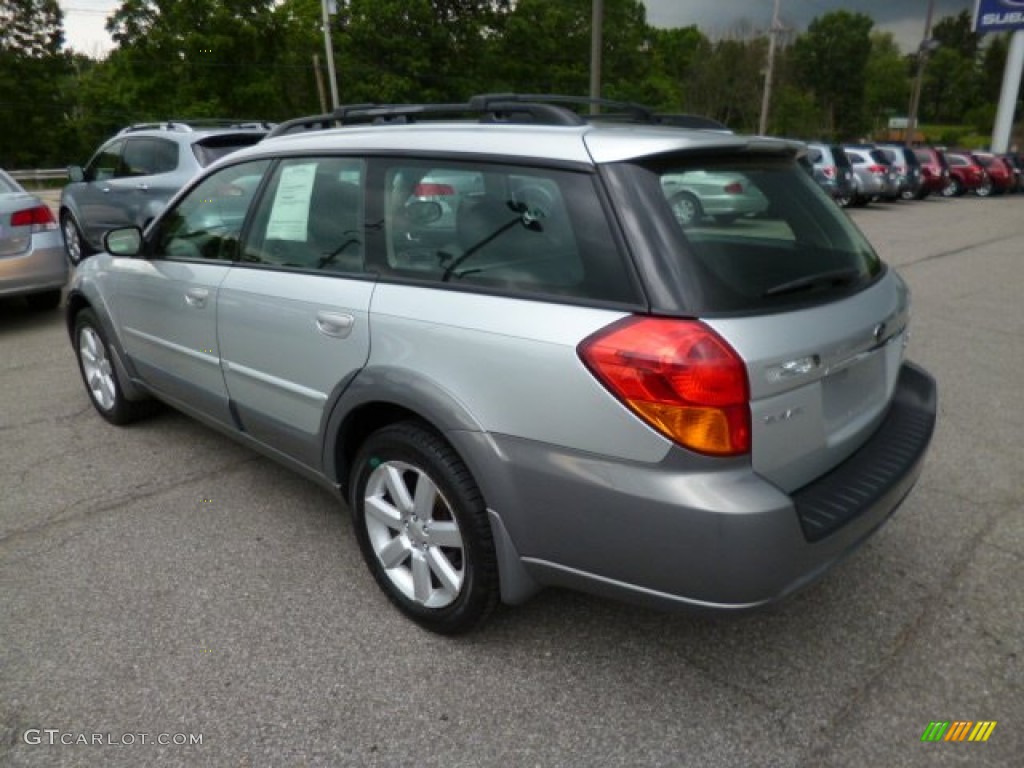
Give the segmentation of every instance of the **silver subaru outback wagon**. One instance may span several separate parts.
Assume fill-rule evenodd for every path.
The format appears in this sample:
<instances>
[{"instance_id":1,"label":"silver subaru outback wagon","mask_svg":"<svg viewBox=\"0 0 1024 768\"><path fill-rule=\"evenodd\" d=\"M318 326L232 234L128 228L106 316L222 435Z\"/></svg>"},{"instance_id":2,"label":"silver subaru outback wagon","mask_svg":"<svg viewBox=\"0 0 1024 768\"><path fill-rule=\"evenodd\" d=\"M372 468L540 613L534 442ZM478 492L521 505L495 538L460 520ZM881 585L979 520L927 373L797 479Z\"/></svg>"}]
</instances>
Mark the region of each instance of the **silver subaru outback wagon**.
<instances>
[{"instance_id":1,"label":"silver subaru outback wagon","mask_svg":"<svg viewBox=\"0 0 1024 768\"><path fill-rule=\"evenodd\" d=\"M870 536L898 506L918 477L935 423L934 379L906 360L909 290L796 162L802 144L673 126L634 104L600 118L580 117L571 98L504 95L475 97L465 104L356 107L284 123L266 141L221 160L181 191L150 226L108 232L104 252L78 266L67 303L67 325L89 398L105 420L124 425L162 400L334 490L347 502L366 564L387 596L405 615L436 632L457 634L476 627L498 603L519 604L545 586L565 587L661 607L749 608L776 601L812 580Z\"/></svg>"}]
</instances>

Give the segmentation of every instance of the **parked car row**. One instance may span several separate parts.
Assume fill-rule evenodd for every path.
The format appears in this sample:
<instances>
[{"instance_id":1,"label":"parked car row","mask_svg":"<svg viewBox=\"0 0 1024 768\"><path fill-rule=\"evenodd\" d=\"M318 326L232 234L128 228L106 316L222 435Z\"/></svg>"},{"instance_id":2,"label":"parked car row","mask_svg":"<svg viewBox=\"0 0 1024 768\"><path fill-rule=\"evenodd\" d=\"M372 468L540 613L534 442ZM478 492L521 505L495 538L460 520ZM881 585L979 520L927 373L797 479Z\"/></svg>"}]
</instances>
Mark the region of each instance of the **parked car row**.
<instances>
[{"instance_id":1,"label":"parked car row","mask_svg":"<svg viewBox=\"0 0 1024 768\"><path fill-rule=\"evenodd\" d=\"M1021 178L1022 157L1015 154L998 155L993 153L923 147L909 148L902 145L870 144L844 145L810 142L808 146L806 168L820 185L842 206L861 206L877 200L920 200L933 193L953 198L970 192L982 197L994 194L1024 192L1024 183Z\"/></svg>"}]
</instances>

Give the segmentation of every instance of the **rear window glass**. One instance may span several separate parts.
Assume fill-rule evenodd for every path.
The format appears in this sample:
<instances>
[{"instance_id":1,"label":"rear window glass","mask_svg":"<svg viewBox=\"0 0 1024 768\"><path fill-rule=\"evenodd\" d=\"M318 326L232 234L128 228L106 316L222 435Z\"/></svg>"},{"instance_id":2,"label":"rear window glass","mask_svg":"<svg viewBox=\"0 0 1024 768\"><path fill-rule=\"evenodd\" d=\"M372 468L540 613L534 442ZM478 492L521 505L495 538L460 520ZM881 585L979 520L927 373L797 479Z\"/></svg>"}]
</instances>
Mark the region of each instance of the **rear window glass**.
<instances>
[{"instance_id":1,"label":"rear window glass","mask_svg":"<svg viewBox=\"0 0 1024 768\"><path fill-rule=\"evenodd\" d=\"M692 259L697 267L686 272L700 277L700 296L708 302L703 311L747 311L799 301L813 300L862 288L882 271L882 264L869 244L844 214L798 166L788 160L753 158L749 160L661 165L650 170L655 173L681 244L680 259Z\"/></svg>"},{"instance_id":2,"label":"rear window glass","mask_svg":"<svg viewBox=\"0 0 1024 768\"><path fill-rule=\"evenodd\" d=\"M266 133L247 134L242 133L217 136L206 137L193 145L193 152L200 165L204 167L236 150L256 144L264 137Z\"/></svg>"}]
</instances>

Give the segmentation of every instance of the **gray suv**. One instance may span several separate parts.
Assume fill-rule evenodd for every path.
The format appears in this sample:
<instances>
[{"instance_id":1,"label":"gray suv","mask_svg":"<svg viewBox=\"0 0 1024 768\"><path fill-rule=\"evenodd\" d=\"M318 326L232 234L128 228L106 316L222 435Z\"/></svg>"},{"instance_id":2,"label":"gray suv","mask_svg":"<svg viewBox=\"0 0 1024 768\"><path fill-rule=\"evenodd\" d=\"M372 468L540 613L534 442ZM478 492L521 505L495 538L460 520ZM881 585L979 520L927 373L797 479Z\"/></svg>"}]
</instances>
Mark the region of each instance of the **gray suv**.
<instances>
[{"instance_id":1,"label":"gray suv","mask_svg":"<svg viewBox=\"0 0 1024 768\"><path fill-rule=\"evenodd\" d=\"M85 167L73 166L68 167L69 184L62 191L59 217L67 255L73 265L101 248L103 234L110 229L134 225L142 227L158 213L172 196L203 168L232 151L255 144L265 136L273 125L258 121L202 120L136 124L126 128L102 145Z\"/></svg>"},{"instance_id":2,"label":"gray suv","mask_svg":"<svg viewBox=\"0 0 1024 768\"><path fill-rule=\"evenodd\" d=\"M556 97L478 96L464 104L354 107L285 123L269 139L218 162L183 190L147 229L127 228L107 233L104 251L77 268L67 303L67 326L89 398L103 419L124 425L162 400L330 488L348 503L361 550L376 581L400 611L433 631L456 634L476 627L498 602L520 604L544 586L566 587L661 607L749 608L777 601L812 580L874 533L910 491L920 471L937 417L934 380L904 358L910 309L907 286L797 163L802 143L659 125L637 107L612 119L581 117ZM767 203L757 213L725 223L709 217L679 217L671 200L673 186L712 174L759 193Z\"/></svg>"}]
</instances>

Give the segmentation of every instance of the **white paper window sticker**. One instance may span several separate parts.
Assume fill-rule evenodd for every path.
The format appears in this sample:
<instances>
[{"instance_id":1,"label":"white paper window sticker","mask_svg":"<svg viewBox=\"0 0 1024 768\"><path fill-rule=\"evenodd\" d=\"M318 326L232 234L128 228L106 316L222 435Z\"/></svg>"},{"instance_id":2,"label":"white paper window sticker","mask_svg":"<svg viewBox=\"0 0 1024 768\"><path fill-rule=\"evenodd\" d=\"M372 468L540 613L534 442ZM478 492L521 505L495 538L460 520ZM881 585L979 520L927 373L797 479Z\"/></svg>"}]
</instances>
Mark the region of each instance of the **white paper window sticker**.
<instances>
[{"instance_id":1,"label":"white paper window sticker","mask_svg":"<svg viewBox=\"0 0 1024 768\"><path fill-rule=\"evenodd\" d=\"M310 204L316 175L317 163L290 164L282 169L267 227L266 239L306 242Z\"/></svg>"}]
</instances>

